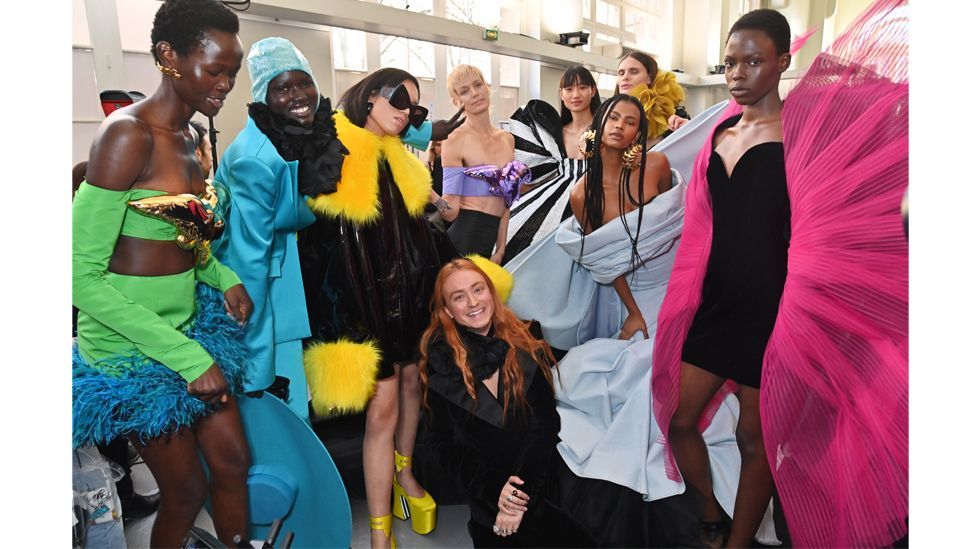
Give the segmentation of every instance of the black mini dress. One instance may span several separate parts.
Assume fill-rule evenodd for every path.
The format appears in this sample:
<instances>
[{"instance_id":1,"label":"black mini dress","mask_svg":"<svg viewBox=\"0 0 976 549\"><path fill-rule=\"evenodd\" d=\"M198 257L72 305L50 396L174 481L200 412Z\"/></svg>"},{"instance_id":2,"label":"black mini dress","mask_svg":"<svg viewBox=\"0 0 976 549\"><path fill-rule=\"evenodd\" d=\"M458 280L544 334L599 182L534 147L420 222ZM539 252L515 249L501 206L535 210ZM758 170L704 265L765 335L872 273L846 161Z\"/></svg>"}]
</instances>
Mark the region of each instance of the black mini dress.
<instances>
[{"instance_id":1,"label":"black mini dress","mask_svg":"<svg viewBox=\"0 0 976 549\"><path fill-rule=\"evenodd\" d=\"M713 151L706 171L712 206L712 239L707 269L702 288L702 300L694 318L682 351L683 361L745 386L759 388L764 352L774 325L786 277L790 224L790 208L787 190L783 143L779 142L759 143L746 151L728 176L721 156ZM741 115L721 123L720 129L735 125Z\"/></svg>"}]
</instances>

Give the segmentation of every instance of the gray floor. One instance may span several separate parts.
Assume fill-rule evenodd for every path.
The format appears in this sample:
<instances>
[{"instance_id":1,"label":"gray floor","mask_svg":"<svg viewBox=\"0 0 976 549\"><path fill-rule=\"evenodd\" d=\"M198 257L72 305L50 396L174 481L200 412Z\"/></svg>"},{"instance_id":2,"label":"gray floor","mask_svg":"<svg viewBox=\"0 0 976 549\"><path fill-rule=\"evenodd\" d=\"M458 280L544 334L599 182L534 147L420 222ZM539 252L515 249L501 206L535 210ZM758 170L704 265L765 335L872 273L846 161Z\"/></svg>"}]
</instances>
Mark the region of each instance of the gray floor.
<instances>
[{"instance_id":1,"label":"gray floor","mask_svg":"<svg viewBox=\"0 0 976 549\"><path fill-rule=\"evenodd\" d=\"M156 517L155 513L145 518L132 520L125 522L124 529L127 547L131 549L144 549L150 546L151 530ZM142 495L150 495L158 492L158 488L151 474L144 463L140 462L132 466L132 479L135 492ZM213 523L207 511L203 508L195 520L195 526L202 528L215 535Z\"/></svg>"},{"instance_id":2,"label":"gray floor","mask_svg":"<svg viewBox=\"0 0 976 549\"><path fill-rule=\"evenodd\" d=\"M467 531L467 523L469 516L469 511L466 505L438 506L437 526L434 531L426 535L419 535L413 532L409 521L402 521L393 518L393 528L398 547L411 548L469 548L473 547ZM370 548L370 535L368 527L369 519L365 499L352 499L350 503L353 516L352 549Z\"/></svg>"},{"instance_id":3,"label":"gray floor","mask_svg":"<svg viewBox=\"0 0 976 549\"><path fill-rule=\"evenodd\" d=\"M466 526L470 514L466 505L440 506L438 510L438 524L434 531L424 536L416 534L411 528L409 521L401 521L394 518L394 533L399 547L408 548L471 548L472 544ZM353 517L353 527L351 548L356 549L366 549L370 547L369 519L365 499L351 499L350 504ZM125 537L129 549L141 549L148 548L152 526L155 519L155 514L148 517L125 522ZM158 492L154 479L144 464L139 463L133 467L132 475L135 491L140 494L147 495ZM213 522L205 509L197 517L195 525L215 534ZM295 547L301 547L300 540L296 540Z\"/></svg>"}]
</instances>

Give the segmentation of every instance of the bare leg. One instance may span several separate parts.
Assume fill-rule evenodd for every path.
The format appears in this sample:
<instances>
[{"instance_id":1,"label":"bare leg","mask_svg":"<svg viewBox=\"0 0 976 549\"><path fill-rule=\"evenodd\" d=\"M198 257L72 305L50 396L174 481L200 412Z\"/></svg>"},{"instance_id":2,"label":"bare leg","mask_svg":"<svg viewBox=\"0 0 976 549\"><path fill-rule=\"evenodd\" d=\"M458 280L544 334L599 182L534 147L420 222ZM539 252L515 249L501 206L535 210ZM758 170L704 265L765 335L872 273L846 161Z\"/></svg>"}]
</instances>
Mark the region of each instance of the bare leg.
<instances>
[{"instance_id":1,"label":"bare leg","mask_svg":"<svg viewBox=\"0 0 976 549\"><path fill-rule=\"evenodd\" d=\"M156 518L152 528L150 547L178 547L191 527L207 496L206 480L197 452L196 437L191 429L185 427L175 434L151 439L145 445L141 444L136 436L131 436L130 440L151 471L159 487L160 501Z\"/></svg>"},{"instance_id":2,"label":"bare leg","mask_svg":"<svg viewBox=\"0 0 976 549\"><path fill-rule=\"evenodd\" d=\"M368 512L371 517L381 517L391 514L394 439L394 433L397 425L399 376L395 375L391 377L377 382L376 392L368 404L366 426L363 448L364 472ZM371 547L389 547L389 540L382 531L375 530L371 532Z\"/></svg>"},{"instance_id":3,"label":"bare leg","mask_svg":"<svg viewBox=\"0 0 976 549\"><path fill-rule=\"evenodd\" d=\"M233 538L237 533L244 539L248 539L248 496L246 482L250 461L249 450L241 421L237 399L229 394L228 402L221 405L218 411L202 419L194 425L197 441L210 472L210 491L214 523L218 537L225 545L233 546Z\"/></svg>"},{"instance_id":4,"label":"bare leg","mask_svg":"<svg viewBox=\"0 0 976 549\"><path fill-rule=\"evenodd\" d=\"M727 547L748 547L752 545L754 537L759 527L772 495L773 483L770 469L765 450L761 426L758 389L742 386L739 391L740 407L740 415L736 432L736 437L742 460L740 478L737 492L732 526Z\"/></svg>"},{"instance_id":5,"label":"bare leg","mask_svg":"<svg viewBox=\"0 0 976 549\"><path fill-rule=\"evenodd\" d=\"M681 362L678 405L669 425L669 441L679 469L686 483L702 497L704 504L702 520L709 522L715 522L722 519L722 510L714 495L707 447L698 429L697 424L702 412L712 397L724 382L722 378L688 363Z\"/></svg>"},{"instance_id":6,"label":"bare leg","mask_svg":"<svg viewBox=\"0 0 976 549\"><path fill-rule=\"evenodd\" d=\"M399 368L400 381L399 386L399 412L396 430L395 445L397 450L402 456L413 456L419 422L421 398L420 394L419 371L415 364L407 364ZM418 484L412 473L412 465L396 473L397 481L411 497L423 497L425 493L424 489Z\"/></svg>"}]
</instances>

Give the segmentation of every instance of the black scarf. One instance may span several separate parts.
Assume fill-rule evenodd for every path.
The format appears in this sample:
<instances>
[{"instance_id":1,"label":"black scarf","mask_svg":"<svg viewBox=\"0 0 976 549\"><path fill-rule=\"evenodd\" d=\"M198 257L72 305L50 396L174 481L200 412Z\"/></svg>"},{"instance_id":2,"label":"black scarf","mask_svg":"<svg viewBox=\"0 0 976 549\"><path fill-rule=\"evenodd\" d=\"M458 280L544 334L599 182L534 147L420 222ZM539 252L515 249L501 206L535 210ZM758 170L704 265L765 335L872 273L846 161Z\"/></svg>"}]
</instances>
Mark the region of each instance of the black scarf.
<instances>
[{"instance_id":1,"label":"black scarf","mask_svg":"<svg viewBox=\"0 0 976 549\"><path fill-rule=\"evenodd\" d=\"M336 191L344 157L349 151L337 137L330 100L324 97L321 101L310 126L306 127L295 121L275 113L265 103L249 103L248 108L249 115L260 131L266 135L285 161L298 161L298 188L301 193L307 196L332 193Z\"/></svg>"},{"instance_id":2,"label":"black scarf","mask_svg":"<svg viewBox=\"0 0 976 549\"><path fill-rule=\"evenodd\" d=\"M503 340L494 336L494 328L485 336L473 332L462 326L458 326L458 332L468 352L467 357L468 364L475 379L481 381L489 378L502 367L510 345Z\"/></svg>"}]
</instances>

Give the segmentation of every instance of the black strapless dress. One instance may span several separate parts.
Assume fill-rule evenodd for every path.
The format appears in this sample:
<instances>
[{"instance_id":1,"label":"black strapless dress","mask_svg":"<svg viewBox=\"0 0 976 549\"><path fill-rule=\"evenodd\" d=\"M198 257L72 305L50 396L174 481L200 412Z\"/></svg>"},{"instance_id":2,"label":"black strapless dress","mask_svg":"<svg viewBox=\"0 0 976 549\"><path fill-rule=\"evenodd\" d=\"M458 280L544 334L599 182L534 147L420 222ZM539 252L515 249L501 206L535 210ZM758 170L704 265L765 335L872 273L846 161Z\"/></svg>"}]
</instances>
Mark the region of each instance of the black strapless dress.
<instances>
[{"instance_id":1,"label":"black strapless dress","mask_svg":"<svg viewBox=\"0 0 976 549\"><path fill-rule=\"evenodd\" d=\"M786 277L790 222L790 208L787 190L783 143L779 142L759 143L746 151L728 175L721 157L713 151L706 171L712 205L713 234L707 270L702 289L702 301L694 318L682 351L682 360L722 377L750 387L759 388L764 351L774 325ZM734 116L720 127L733 126L740 118Z\"/></svg>"}]
</instances>

